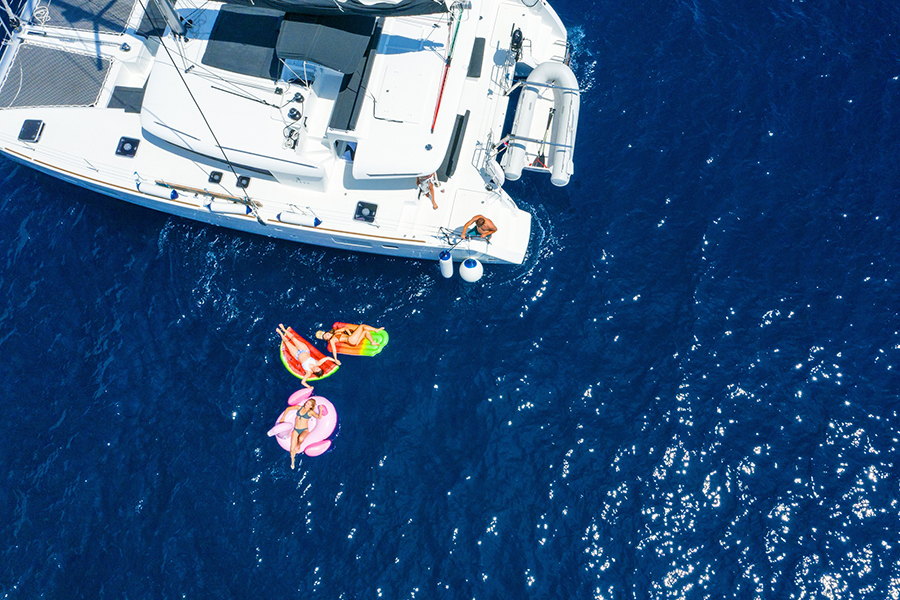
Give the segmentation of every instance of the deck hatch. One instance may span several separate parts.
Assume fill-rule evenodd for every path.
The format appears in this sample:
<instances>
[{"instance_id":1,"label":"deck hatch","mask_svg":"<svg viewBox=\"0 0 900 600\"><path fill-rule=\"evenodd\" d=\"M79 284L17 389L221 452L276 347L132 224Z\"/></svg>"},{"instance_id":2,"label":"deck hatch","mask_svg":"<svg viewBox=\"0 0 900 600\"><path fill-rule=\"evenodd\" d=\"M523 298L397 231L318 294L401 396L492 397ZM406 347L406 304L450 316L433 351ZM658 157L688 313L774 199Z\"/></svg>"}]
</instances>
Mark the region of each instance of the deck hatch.
<instances>
[{"instance_id":1,"label":"deck hatch","mask_svg":"<svg viewBox=\"0 0 900 600\"><path fill-rule=\"evenodd\" d=\"M354 216L354 220L361 221L368 223L374 223L376 211L377 211L377 204L364 202L358 202Z\"/></svg>"},{"instance_id":2,"label":"deck hatch","mask_svg":"<svg viewBox=\"0 0 900 600\"><path fill-rule=\"evenodd\" d=\"M30 120L25 120L18 136L18 140L35 143L39 141L42 132L44 127L44 123L42 120L28 119Z\"/></svg>"},{"instance_id":3,"label":"deck hatch","mask_svg":"<svg viewBox=\"0 0 900 600\"><path fill-rule=\"evenodd\" d=\"M133 138L121 137L117 146L115 154L119 156L133 158L136 154L138 146L140 142L139 140Z\"/></svg>"},{"instance_id":4,"label":"deck hatch","mask_svg":"<svg viewBox=\"0 0 900 600\"><path fill-rule=\"evenodd\" d=\"M484 54L486 39L480 37L475 39L473 48L467 73L467 78L479 78L481 75L484 57Z\"/></svg>"}]
</instances>

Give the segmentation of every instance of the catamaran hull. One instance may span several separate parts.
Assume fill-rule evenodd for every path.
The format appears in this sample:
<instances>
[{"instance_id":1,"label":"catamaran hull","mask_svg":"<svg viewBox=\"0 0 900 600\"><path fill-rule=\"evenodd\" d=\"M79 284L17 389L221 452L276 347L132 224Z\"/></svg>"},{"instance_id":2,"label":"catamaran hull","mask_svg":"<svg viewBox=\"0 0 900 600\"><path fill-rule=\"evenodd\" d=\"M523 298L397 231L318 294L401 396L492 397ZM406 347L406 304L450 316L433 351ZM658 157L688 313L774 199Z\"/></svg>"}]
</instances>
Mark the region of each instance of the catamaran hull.
<instances>
[{"instance_id":1,"label":"catamaran hull","mask_svg":"<svg viewBox=\"0 0 900 600\"><path fill-rule=\"evenodd\" d=\"M49 167L8 149L0 149L0 154L17 163L49 176L97 193L146 208L207 224L288 241L351 251L422 260L437 260L446 246L434 245L423 241L412 242L402 238L374 235L354 235L320 226L316 227L292 224L270 219L265 219L266 225L261 225L252 214L222 214L181 204L176 200L168 202L156 197L131 191L121 187L88 179ZM521 264L522 260L502 260L478 250L479 246L486 243L479 240L474 240L469 246L456 249L452 253L453 259L458 262L470 257L489 264Z\"/></svg>"}]
</instances>

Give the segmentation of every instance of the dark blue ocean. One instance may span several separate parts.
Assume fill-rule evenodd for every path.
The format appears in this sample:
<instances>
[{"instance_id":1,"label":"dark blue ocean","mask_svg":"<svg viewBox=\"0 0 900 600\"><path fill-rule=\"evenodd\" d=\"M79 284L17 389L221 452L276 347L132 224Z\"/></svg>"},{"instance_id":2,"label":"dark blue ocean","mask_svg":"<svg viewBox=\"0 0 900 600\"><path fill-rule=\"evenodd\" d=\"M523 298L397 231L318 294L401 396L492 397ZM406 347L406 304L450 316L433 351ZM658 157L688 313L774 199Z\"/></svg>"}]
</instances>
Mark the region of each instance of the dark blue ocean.
<instances>
[{"instance_id":1,"label":"dark blue ocean","mask_svg":"<svg viewBox=\"0 0 900 600\"><path fill-rule=\"evenodd\" d=\"M573 181L562 190L533 174L506 188L536 219L529 255L521 267L490 267L476 285L441 278L438 265L303 246L201 225L104 198L0 159L0 464L0 597L12 599L307 598L340 599L898 598L900 585L900 6L892 0L557 2L553 4L571 31L573 67L584 89ZM331 452L290 469L288 457L266 433L298 384L278 360L275 327L282 322L308 334L337 320L385 326L392 341L378 358L347 358L339 372L316 387L337 406L341 427Z\"/></svg>"}]
</instances>

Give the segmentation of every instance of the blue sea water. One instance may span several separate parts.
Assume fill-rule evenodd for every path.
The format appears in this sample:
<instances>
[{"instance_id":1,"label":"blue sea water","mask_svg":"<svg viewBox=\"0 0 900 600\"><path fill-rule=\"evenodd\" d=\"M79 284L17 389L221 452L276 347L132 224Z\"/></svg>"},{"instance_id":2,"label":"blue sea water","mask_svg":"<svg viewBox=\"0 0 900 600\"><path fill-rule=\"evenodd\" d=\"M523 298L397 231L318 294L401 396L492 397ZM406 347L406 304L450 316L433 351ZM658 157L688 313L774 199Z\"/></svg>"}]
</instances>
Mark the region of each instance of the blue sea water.
<instances>
[{"instance_id":1,"label":"blue sea water","mask_svg":"<svg viewBox=\"0 0 900 600\"><path fill-rule=\"evenodd\" d=\"M613 3L559 0L553 4L571 31L574 69L584 89L574 178L563 190L534 175L507 187L537 220L527 260L519 267L490 267L477 285L441 278L437 265L304 246L208 227L101 197L0 159L0 378L1 382L0 597L31 598L892 598L900 597L900 453L898 449L900 218L900 5L889 1L782 0ZM338 319L387 327L392 343L376 358L348 358L339 372L316 387L340 412L340 429L332 451L289 468L288 456L265 434L298 384L277 359L275 326L282 322L309 333Z\"/></svg>"}]
</instances>

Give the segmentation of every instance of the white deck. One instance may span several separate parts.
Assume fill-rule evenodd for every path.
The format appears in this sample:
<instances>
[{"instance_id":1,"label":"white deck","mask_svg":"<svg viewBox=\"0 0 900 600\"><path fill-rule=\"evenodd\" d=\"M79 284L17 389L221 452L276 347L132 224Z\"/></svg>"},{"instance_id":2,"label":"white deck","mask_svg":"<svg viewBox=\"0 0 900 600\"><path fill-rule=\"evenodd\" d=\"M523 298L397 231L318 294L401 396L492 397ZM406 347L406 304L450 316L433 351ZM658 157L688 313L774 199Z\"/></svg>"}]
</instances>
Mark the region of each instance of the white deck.
<instances>
[{"instance_id":1,"label":"white deck","mask_svg":"<svg viewBox=\"0 0 900 600\"><path fill-rule=\"evenodd\" d=\"M276 95L274 82L222 71L200 64L206 42L198 38L182 44L169 37L166 42L178 70L158 43L131 34L142 18L136 9L125 34L85 32L28 27L15 38L6 55L23 43L103 56L113 62L94 107L0 108L0 151L25 164L104 194L177 215L255 233L320 245L417 258L433 258L450 243L441 228L458 230L473 214L485 214L499 226L490 244L478 239L454 247L455 260L472 256L486 262L521 263L530 237L530 214L519 210L503 189L490 189L483 167L487 140L499 141L508 103L504 93L508 71L502 68L514 23L531 42L524 57L534 63L563 58L566 34L552 10L540 3L532 9L515 2L477 1L463 19L433 133L431 127L443 73L448 35L448 15L387 19L357 128L350 133L327 130L335 82L325 79L303 108L307 123L296 150L282 147L287 111L248 99L244 94L281 106L298 88ZM199 156L221 156L216 138L231 162L270 170L274 178L236 167L238 174L252 177L246 193L258 207L258 215L211 213L209 194L184 192L190 188L237 197L244 196L228 166ZM454 176L436 189L437 211L425 196L420 199L415 176L440 169L457 117L469 111L469 120ZM141 87L148 85L141 114L105 108L115 86ZM280 223L278 214L296 208L308 209L323 221L318 228ZM467 78L471 49L476 37L486 38L481 78ZM159 179L169 182L183 193L174 201L138 192ZM16 139L25 119L41 119L45 127L37 144ZM357 142L355 161L345 162L331 149L335 138ZM374 224L353 219L359 201L378 205ZM114 154L122 136L141 140L133 159ZM205 5L198 29L212 27L215 5ZM223 172L221 184L208 183L212 170ZM178 3L183 13L193 10L187 3ZM193 100L203 108L204 121Z\"/></svg>"}]
</instances>

